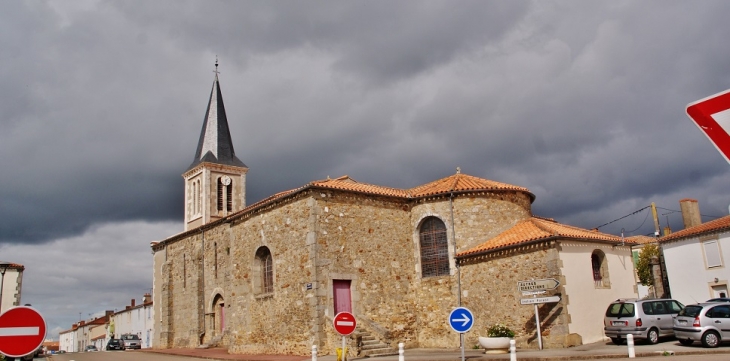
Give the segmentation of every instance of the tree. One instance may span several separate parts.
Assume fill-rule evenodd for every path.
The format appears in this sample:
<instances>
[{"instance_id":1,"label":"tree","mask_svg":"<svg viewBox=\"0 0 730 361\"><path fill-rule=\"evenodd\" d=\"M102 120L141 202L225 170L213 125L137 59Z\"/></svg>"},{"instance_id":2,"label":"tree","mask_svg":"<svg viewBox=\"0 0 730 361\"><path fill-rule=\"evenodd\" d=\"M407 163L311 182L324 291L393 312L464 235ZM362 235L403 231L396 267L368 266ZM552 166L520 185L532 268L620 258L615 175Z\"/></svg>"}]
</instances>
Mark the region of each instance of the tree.
<instances>
[{"instance_id":1,"label":"tree","mask_svg":"<svg viewBox=\"0 0 730 361\"><path fill-rule=\"evenodd\" d=\"M651 262L652 257L659 256L659 247L655 244L647 244L642 247L636 266L639 281L642 285L649 286L653 286L654 284Z\"/></svg>"}]
</instances>

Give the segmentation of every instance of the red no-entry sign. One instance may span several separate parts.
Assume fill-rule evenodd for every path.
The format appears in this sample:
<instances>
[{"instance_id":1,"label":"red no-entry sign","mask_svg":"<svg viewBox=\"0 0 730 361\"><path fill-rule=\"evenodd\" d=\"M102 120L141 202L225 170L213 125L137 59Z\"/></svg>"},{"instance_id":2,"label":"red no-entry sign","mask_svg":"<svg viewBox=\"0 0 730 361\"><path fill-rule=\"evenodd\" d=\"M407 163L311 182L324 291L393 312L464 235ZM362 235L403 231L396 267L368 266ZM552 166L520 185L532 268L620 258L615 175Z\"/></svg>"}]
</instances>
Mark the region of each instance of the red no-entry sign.
<instances>
[{"instance_id":1,"label":"red no-entry sign","mask_svg":"<svg viewBox=\"0 0 730 361\"><path fill-rule=\"evenodd\" d=\"M730 162L730 122L730 89L722 92L692 103L687 106L686 111L687 115L693 120L700 129L710 140L720 152L727 161Z\"/></svg>"},{"instance_id":2,"label":"red no-entry sign","mask_svg":"<svg viewBox=\"0 0 730 361\"><path fill-rule=\"evenodd\" d=\"M41 346L46 335L46 324L44 319L35 309L25 306L19 306L10 309L0 315L0 353L9 357L21 357L33 353Z\"/></svg>"},{"instance_id":3,"label":"red no-entry sign","mask_svg":"<svg viewBox=\"0 0 730 361\"><path fill-rule=\"evenodd\" d=\"M351 313L347 312L339 312L334 318L333 323L335 330L343 336L346 336L350 334L355 331L356 325L356 319Z\"/></svg>"}]
</instances>

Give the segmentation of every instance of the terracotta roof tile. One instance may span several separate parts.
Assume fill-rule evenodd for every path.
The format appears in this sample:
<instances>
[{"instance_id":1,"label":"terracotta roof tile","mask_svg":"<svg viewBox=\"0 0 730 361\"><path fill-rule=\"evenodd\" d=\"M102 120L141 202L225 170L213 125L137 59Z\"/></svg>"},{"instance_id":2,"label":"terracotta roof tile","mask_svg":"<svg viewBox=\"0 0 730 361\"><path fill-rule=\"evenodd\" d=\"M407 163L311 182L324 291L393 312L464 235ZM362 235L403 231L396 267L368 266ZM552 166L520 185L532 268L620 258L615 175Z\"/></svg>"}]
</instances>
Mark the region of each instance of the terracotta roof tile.
<instances>
[{"instance_id":1,"label":"terracotta roof tile","mask_svg":"<svg viewBox=\"0 0 730 361\"><path fill-rule=\"evenodd\" d=\"M333 179L315 180L301 187L277 193L271 196L254 203L231 215L184 232L171 236L160 242L151 242L152 248L195 232L201 227L208 227L237 218L258 208L294 195L303 190L311 188L321 188L342 190L374 195L397 197L408 199L418 198L454 192L479 191L513 191L527 193L533 202L536 197L526 188L498 182L460 173L452 175L420 186L409 189L401 189L361 183L346 175Z\"/></svg>"},{"instance_id":2,"label":"terracotta roof tile","mask_svg":"<svg viewBox=\"0 0 730 361\"><path fill-rule=\"evenodd\" d=\"M408 197L409 195L407 191L400 189L380 186L363 183L358 182L346 175L338 178L321 180L311 182L309 185L319 187L343 190L354 191L364 193L389 196L402 197Z\"/></svg>"},{"instance_id":3,"label":"terracotta roof tile","mask_svg":"<svg viewBox=\"0 0 730 361\"><path fill-rule=\"evenodd\" d=\"M590 240L619 243L621 242L621 237L558 223L544 218L532 217L532 218L520 221L514 226L491 239L471 249L459 253L456 257L464 257L475 254L486 253L490 251L532 242L534 241L545 240L555 237L566 239L581 240ZM625 239L625 243L632 243L629 239Z\"/></svg>"},{"instance_id":4,"label":"terracotta roof tile","mask_svg":"<svg viewBox=\"0 0 730 361\"><path fill-rule=\"evenodd\" d=\"M412 188L408 190L412 197L420 197L439 194L449 193L453 191L459 192L463 191L480 190L503 190L524 192L529 193L532 200L534 200L534 195L526 188L499 182L494 181L465 174L458 173L451 176L444 178L419 186Z\"/></svg>"},{"instance_id":5,"label":"terracotta roof tile","mask_svg":"<svg viewBox=\"0 0 730 361\"><path fill-rule=\"evenodd\" d=\"M637 236L627 237L626 239L631 241L632 243L641 244L645 244L657 242L657 238L643 235L639 235Z\"/></svg>"},{"instance_id":6,"label":"terracotta roof tile","mask_svg":"<svg viewBox=\"0 0 730 361\"><path fill-rule=\"evenodd\" d=\"M660 238L659 241L661 243L699 236L708 233L725 232L730 231L730 216L725 216L720 218L692 227L675 232Z\"/></svg>"}]
</instances>

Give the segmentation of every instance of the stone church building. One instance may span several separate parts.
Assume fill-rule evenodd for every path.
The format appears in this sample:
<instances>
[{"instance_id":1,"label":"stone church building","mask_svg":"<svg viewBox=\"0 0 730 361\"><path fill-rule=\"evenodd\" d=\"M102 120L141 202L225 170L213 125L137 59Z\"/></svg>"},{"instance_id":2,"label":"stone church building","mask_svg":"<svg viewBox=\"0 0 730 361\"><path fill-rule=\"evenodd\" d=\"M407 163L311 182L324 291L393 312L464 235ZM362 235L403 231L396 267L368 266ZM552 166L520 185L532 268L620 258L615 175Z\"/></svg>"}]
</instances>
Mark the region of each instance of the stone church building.
<instances>
[{"instance_id":1,"label":"stone church building","mask_svg":"<svg viewBox=\"0 0 730 361\"><path fill-rule=\"evenodd\" d=\"M185 185L185 231L152 244L154 263L155 348L190 347L213 345L228 347L230 353L309 354L315 344L321 354L332 354L342 341L331 324L335 314L346 310L356 316L358 328L348 339L351 355L373 353L396 348L401 341L409 348L459 348L461 336L450 328L447 318L452 309L461 305L474 313L474 327L465 334L465 347L471 348L493 323L503 323L515 331L518 348L538 348L534 305L521 305L517 281L551 278L561 281L558 287L547 294L560 296L560 301L538 305L544 348L563 347L603 340L603 311L616 298L637 297L630 244L619 237L566 225L532 215L531 206L536 197L526 188L472 176L459 172L407 190L363 183L346 176L313 181L295 189L280 192L250 205L246 204L246 165L236 157L216 73L194 161L183 174Z\"/></svg>"}]
</instances>

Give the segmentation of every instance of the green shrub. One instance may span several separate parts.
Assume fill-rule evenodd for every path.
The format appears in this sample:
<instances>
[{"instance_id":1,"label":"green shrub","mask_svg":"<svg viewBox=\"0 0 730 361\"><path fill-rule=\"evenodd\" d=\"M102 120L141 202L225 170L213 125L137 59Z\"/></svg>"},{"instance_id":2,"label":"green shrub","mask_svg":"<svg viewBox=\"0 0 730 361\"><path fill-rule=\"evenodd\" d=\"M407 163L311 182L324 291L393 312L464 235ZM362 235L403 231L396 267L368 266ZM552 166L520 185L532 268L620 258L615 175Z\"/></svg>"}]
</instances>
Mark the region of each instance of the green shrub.
<instances>
[{"instance_id":1,"label":"green shrub","mask_svg":"<svg viewBox=\"0 0 730 361\"><path fill-rule=\"evenodd\" d=\"M513 338L515 334L512 330L507 327L506 325L497 323L489 328L488 328L487 332L487 336L490 337L504 337Z\"/></svg>"}]
</instances>

